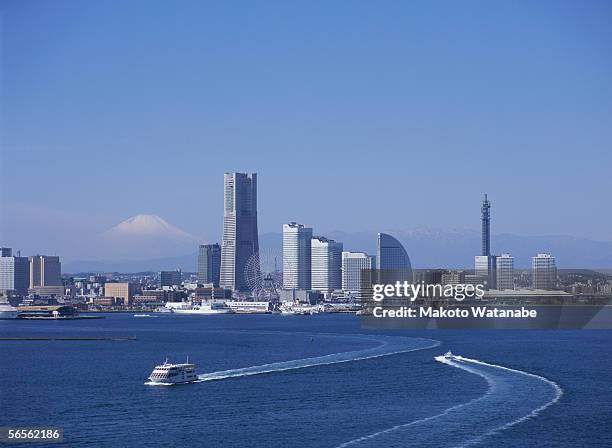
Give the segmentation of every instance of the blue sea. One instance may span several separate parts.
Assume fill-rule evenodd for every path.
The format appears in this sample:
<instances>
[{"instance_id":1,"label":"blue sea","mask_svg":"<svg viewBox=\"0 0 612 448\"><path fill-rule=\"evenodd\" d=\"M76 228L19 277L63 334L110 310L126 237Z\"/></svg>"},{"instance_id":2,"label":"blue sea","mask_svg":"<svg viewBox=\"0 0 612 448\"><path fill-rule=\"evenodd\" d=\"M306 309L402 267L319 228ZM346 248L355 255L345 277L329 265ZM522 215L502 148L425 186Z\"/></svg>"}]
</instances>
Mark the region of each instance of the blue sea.
<instances>
[{"instance_id":1,"label":"blue sea","mask_svg":"<svg viewBox=\"0 0 612 448\"><path fill-rule=\"evenodd\" d=\"M612 331L460 331L440 330L375 333L362 331L355 315L328 314L311 316L240 315L134 317L130 314L106 314L104 319L64 321L0 321L0 337L41 336L135 336L135 341L0 341L0 426L59 426L64 428L64 445L72 447L155 447L160 446L261 447L446 447L480 446L495 447L609 447L612 443L609 428L612 417ZM143 385L154 366L164 361L183 362L187 358L198 365L201 382L173 387L155 387ZM433 359L449 350L463 358L445 363Z\"/></svg>"}]
</instances>

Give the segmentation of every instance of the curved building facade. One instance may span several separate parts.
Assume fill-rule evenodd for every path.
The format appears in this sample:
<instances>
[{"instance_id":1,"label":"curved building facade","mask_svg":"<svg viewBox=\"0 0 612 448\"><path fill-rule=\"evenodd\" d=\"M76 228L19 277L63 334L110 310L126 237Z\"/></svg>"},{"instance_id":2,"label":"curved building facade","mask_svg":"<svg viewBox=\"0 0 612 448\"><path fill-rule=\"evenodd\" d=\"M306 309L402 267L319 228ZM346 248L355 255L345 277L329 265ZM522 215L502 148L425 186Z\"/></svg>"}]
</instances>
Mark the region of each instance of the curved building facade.
<instances>
[{"instance_id":1,"label":"curved building facade","mask_svg":"<svg viewBox=\"0 0 612 448\"><path fill-rule=\"evenodd\" d=\"M397 281L405 281L412 282L413 278L410 259L404 247L397 239L390 235L385 233L378 233L377 240L377 249L376 260L380 283L393 283Z\"/></svg>"}]
</instances>

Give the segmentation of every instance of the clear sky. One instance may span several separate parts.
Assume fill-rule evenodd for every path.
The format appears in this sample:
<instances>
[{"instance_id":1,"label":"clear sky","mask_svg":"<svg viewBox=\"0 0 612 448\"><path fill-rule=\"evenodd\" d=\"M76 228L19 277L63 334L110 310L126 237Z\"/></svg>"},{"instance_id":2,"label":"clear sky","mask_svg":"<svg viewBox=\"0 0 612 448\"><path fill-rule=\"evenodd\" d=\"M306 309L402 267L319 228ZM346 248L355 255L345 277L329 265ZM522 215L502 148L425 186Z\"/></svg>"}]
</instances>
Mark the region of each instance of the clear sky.
<instances>
[{"instance_id":1,"label":"clear sky","mask_svg":"<svg viewBox=\"0 0 612 448\"><path fill-rule=\"evenodd\" d=\"M258 171L260 231L280 231L282 223L297 219L321 231L432 228L478 228L480 196L487 191L493 203L493 233L562 234L612 241L612 2L606 1L273 1L246 2L6 0L2 2L2 65L1 244L58 253L67 241L97 234L138 213L153 213L204 240L218 239L222 223L222 180L224 171Z\"/></svg>"}]
</instances>

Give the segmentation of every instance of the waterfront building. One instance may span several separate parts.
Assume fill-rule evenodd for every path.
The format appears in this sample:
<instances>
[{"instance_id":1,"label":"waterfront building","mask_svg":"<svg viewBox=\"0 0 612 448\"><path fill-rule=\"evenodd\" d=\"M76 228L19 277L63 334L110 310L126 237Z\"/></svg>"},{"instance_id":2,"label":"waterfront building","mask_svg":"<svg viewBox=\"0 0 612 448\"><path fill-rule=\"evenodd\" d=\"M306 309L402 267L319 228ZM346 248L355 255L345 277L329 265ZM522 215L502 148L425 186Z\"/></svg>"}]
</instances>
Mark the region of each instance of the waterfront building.
<instances>
[{"instance_id":1,"label":"waterfront building","mask_svg":"<svg viewBox=\"0 0 612 448\"><path fill-rule=\"evenodd\" d=\"M50 286L62 286L61 273L61 264L58 256L36 255L29 257L29 274L30 278L29 283L29 287L32 288Z\"/></svg>"},{"instance_id":2,"label":"waterfront building","mask_svg":"<svg viewBox=\"0 0 612 448\"><path fill-rule=\"evenodd\" d=\"M0 294L8 295L13 294L26 295L29 283L29 262L27 257L13 256L10 248L0 248Z\"/></svg>"},{"instance_id":3,"label":"waterfront building","mask_svg":"<svg viewBox=\"0 0 612 448\"><path fill-rule=\"evenodd\" d=\"M510 289L514 289L514 258L508 254L504 254L496 257L496 288L499 290Z\"/></svg>"},{"instance_id":4,"label":"waterfront building","mask_svg":"<svg viewBox=\"0 0 612 448\"><path fill-rule=\"evenodd\" d=\"M199 245L198 264L198 269L197 280L199 284L211 284L215 287L219 287L220 278L221 256L221 249L220 244L213 244Z\"/></svg>"},{"instance_id":5,"label":"waterfront building","mask_svg":"<svg viewBox=\"0 0 612 448\"><path fill-rule=\"evenodd\" d=\"M378 233L377 238L377 246L376 261L378 273L378 282L387 284L405 281L412 282L413 280L411 264L410 259L404 247L397 239L390 235L385 233Z\"/></svg>"},{"instance_id":6,"label":"waterfront building","mask_svg":"<svg viewBox=\"0 0 612 448\"><path fill-rule=\"evenodd\" d=\"M105 284L104 288L104 295L107 297L112 297L116 299L121 299L124 305L130 304L135 290L134 284L127 282L115 283L111 282Z\"/></svg>"},{"instance_id":7,"label":"waterfront building","mask_svg":"<svg viewBox=\"0 0 612 448\"><path fill-rule=\"evenodd\" d=\"M283 225L283 288L288 289L309 290L311 287L311 242L313 234L312 228L305 227L304 225L293 222Z\"/></svg>"},{"instance_id":8,"label":"waterfront building","mask_svg":"<svg viewBox=\"0 0 612 448\"><path fill-rule=\"evenodd\" d=\"M557 281L557 271L555 259L551 254L543 253L538 253L536 256L532 257L532 286L536 289L551 290L555 289Z\"/></svg>"},{"instance_id":9,"label":"waterfront building","mask_svg":"<svg viewBox=\"0 0 612 448\"><path fill-rule=\"evenodd\" d=\"M257 255L259 251L257 220L257 174L235 173L224 173L224 208L223 237L221 253L220 286L235 291L249 291L246 276L247 264L250 260L258 266L249 266L254 271L260 271L259 263Z\"/></svg>"},{"instance_id":10,"label":"waterfront building","mask_svg":"<svg viewBox=\"0 0 612 448\"><path fill-rule=\"evenodd\" d=\"M342 256L343 244L323 237L313 237L311 240L311 289L323 292L329 292L341 288L342 284Z\"/></svg>"},{"instance_id":11,"label":"waterfront building","mask_svg":"<svg viewBox=\"0 0 612 448\"><path fill-rule=\"evenodd\" d=\"M352 252L344 251L342 254L342 289L346 292L360 292L364 286L371 286L363 283L364 280L369 283L369 275L374 266L374 257L362 252Z\"/></svg>"},{"instance_id":12,"label":"waterfront building","mask_svg":"<svg viewBox=\"0 0 612 448\"><path fill-rule=\"evenodd\" d=\"M159 271L159 287L166 287L177 286L181 285L182 279L182 273L180 269L172 271Z\"/></svg>"}]
</instances>

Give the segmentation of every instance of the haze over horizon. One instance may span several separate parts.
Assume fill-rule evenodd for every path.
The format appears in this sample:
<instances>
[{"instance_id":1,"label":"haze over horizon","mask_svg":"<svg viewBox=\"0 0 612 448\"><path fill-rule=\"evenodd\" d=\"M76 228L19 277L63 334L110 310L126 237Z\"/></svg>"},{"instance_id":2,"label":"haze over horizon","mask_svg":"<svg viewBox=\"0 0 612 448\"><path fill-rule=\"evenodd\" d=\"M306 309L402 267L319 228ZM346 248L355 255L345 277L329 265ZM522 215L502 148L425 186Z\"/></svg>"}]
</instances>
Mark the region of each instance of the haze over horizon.
<instances>
[{"instance_id":1,"label":"haze over horizon","mask_svg":"<svg viewBox=\"0 0 612 448\"><path fill-rule=\"evenodd\" d=\"M598 241L612 241L612 209L610 204L612 153L612 55L611 6L608 2L579 3L567 1L486 5L481 2L439 5L429 2L268 4L184 2L170 11L166 2L60 2L7 1L2 3L2 146L0 154L0 243L28 253L56 253L67 259L100 259L106 249L97 236L135 215L156 215L202 242L221 240L223 171L258 172L260 233L279 231L283 222L299 221L315 228L315 233L427 228L479 230L479 205L484 192L491 197L493 234L566 235Z\"/></svg>"}]
</instances>

